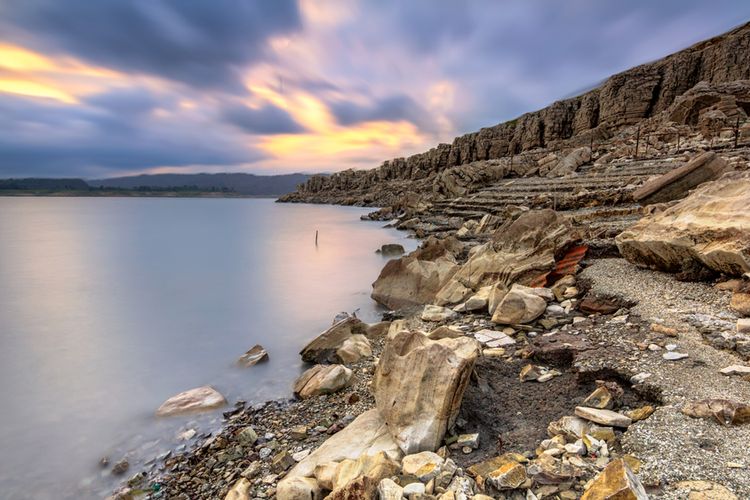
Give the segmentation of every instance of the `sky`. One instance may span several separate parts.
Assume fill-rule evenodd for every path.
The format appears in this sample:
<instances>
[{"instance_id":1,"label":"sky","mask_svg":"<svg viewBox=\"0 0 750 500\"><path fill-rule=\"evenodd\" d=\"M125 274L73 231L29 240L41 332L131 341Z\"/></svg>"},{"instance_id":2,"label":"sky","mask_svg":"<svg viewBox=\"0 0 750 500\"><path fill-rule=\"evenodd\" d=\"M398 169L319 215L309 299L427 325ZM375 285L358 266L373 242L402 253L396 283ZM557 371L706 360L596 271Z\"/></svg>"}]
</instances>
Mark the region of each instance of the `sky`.
<instances>
[{"instance_id":1,"label":"sky","mask_svg":"<svg viewBox=\"0 0 750 500\"><path fill-rule=\"evenodd\" d=\"M743 0L615 0L111 0L0 0L0 177L72 177L97 178L147 173L244 172L262 174L330 172L351 168L371 168L390 158L421 152L464 133L505 121L595 86L611 74L666 55L750 20L750 2Z\"/></svg>"}]
</instances>

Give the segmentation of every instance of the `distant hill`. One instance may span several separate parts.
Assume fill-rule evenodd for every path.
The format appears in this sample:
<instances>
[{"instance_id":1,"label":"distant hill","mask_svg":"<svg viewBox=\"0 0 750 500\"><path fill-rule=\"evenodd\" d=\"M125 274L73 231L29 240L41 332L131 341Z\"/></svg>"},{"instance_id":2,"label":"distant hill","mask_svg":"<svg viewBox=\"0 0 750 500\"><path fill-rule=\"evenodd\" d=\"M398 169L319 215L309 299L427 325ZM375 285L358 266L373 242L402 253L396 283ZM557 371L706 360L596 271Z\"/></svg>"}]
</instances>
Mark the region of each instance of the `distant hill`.
<instances>
[{"instance_id":1,"label":"distant hill","mask_svg":"<svg viewBox=\"0 0 750 500\"><path fill-rule=\"evenodd\" d=\"M193 188L197 191L223 191L252 196L277 196L294 191L298 185L307 181L311 175L297 173L293 174L264 176L241 173L228 173L208 174L160 174L119 177L87 181L90 186L96 188L137 189L141 190L151 188L160 190L171 189L183 189Z\"/></svg>"},{"instance_id":2,"label":"distant hill","mask_svg":"<svg viewBox=\"0 0 750 500\"><path fill-rule=\"evenodd\" d=\"M48 178L23 178L21 179L0 179L0 191L87 191L91 188L86 182L81 179L75 178L64 178L60 179Z\"/></svg>"}]
</instances>

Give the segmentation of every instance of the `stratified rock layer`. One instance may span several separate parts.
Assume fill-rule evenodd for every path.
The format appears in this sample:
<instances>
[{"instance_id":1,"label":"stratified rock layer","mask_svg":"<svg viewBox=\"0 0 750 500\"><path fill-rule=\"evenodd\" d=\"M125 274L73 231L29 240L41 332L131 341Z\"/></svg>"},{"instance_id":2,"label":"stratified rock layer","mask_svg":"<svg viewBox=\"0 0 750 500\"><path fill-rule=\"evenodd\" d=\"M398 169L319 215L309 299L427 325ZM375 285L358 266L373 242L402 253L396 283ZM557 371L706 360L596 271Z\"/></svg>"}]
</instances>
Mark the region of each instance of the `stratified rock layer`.
<instances>
[{"instance_id":1,"label":"stratified rock layer","mask_svg":"<svg viewBox=\"0 0 750 500\"><path fill-rule=\"evenodd\" d=\"M647 216L616 238L617 245L622 255L629 261L642 266L669 272L679 272L699 265L729 275L740 275L750 270L750 180L750 172L726 174L719 180L704 184L686 198L664 211Z\"/></svg>"},{"instance_id":2,"label":"stratified rock layer","mask_svg":"<svg viewBox=\"0 0 750 500\"><path fill-rule=\"evenodd\" d=\"M391 338L385 347L379 362L373 385L377 407L380 412L397 444L405 454L437 450L447 429L453 424L458 413L463 395L479 351L479 344L471 338L444 338L435 342L419 332L401 331Z\"/></svg>"}]
</instances>

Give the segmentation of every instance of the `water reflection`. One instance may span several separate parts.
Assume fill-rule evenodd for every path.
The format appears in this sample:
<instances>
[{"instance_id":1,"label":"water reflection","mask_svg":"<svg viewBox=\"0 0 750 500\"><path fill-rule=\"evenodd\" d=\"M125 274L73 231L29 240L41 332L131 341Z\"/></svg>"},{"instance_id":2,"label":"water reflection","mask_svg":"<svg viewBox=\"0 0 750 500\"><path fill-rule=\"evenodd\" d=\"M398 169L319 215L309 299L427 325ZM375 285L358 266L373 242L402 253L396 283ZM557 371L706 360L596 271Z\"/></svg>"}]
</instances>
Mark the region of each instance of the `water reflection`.
<instances>
[{"instance_id":1,"label":"water reflection","mask_svg":"<svg viewBox=\"0 0 750 500\"><path fill-rule=\"evenodd\" d=\"M300 366L298 350L309 338L327 326L337 311L358 309L365 320L376 320L379 314L369 296L370 286L384 262L373 250L385 242L399 242L412 249L416 242L377 223L358 221L363 209L301 205L278 205L269 200L0 198L0 401L0 490L6 498L95 498L108 481L106 475L82 493L78 486L82 478L101 475L95 464L104 453L116 458L135 447L142 448L134 460L174 445L174 435L188 420L155 421L153 411L166 397L190 387L211 383L231 399L260 400L285 396ZM270 362L245 370L234 367L235 358L255 343L262 343L270 352ZM190 424L204 423L217 415L210 415ZM316 228L320 234L317 248L314 242Z\"/></svg>"}]
</instances>

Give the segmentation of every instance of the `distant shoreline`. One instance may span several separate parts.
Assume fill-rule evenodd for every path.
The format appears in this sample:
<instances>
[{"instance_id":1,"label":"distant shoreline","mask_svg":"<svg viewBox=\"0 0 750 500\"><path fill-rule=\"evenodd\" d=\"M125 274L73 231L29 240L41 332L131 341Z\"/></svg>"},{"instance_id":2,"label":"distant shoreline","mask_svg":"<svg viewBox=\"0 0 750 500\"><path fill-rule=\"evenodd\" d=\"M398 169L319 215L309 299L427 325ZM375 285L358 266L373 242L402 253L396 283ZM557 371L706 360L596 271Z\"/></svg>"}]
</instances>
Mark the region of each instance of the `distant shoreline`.
<instances>
[{"instance_id":1,"label":"distant shoreline","mask_svg":"<svg viewBox=\"0 0 750 500\"><path fill-rule=\"evenodd\" d=\"M111 197L126 198L130 197L145 198L264 198L275 199L282 195L254 195L229 192L190 192L168 191L105 191L93 190L89 192L79 191L52 191L48 192L34 191L0 191L0 197Z\"/></svg>"}]
</instances>

